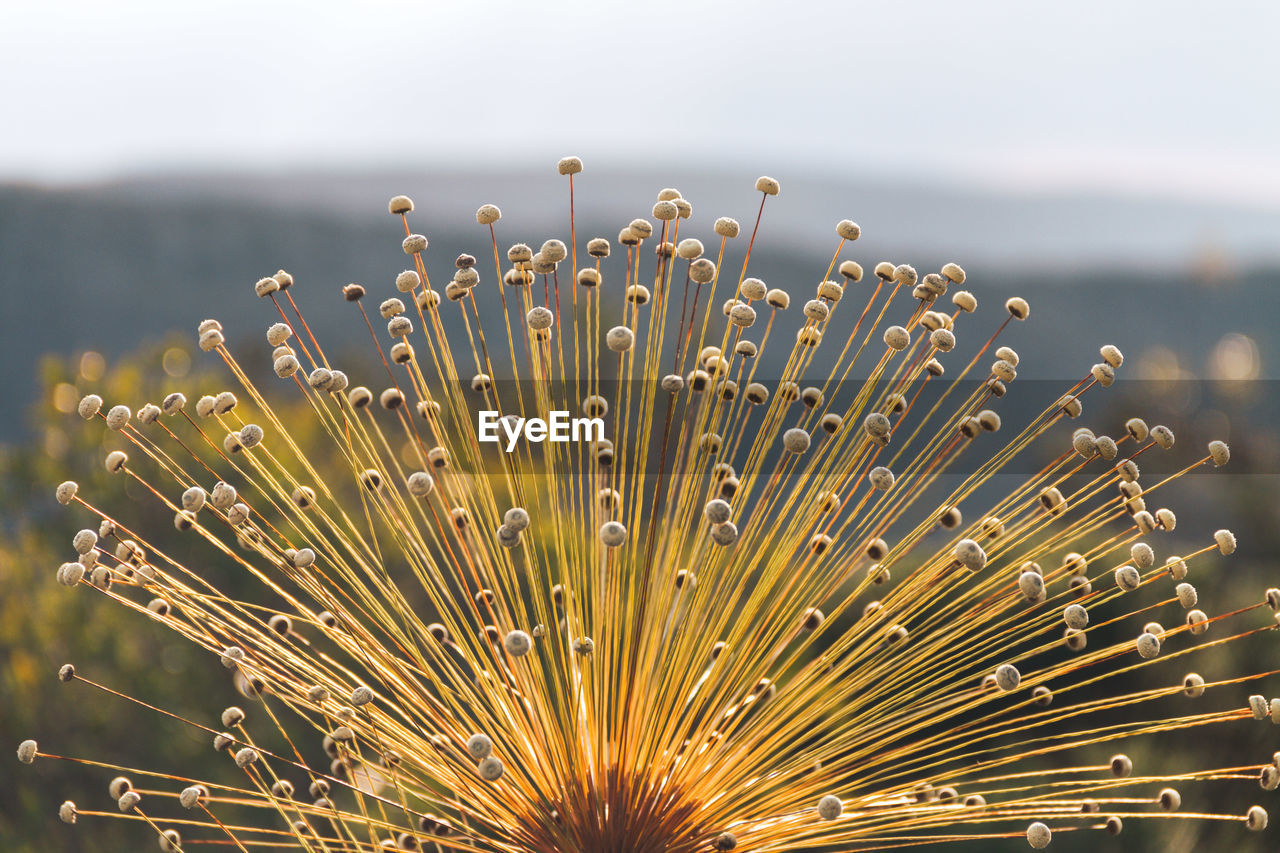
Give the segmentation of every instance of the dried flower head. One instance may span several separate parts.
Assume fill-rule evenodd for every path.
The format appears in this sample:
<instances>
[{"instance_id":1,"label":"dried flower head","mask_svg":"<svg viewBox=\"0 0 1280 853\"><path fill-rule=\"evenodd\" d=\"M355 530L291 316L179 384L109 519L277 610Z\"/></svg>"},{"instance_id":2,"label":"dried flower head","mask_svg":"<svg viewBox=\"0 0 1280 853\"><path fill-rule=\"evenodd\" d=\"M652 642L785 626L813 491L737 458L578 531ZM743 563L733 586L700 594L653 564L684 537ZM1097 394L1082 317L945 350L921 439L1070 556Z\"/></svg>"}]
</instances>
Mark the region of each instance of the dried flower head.
<instances>
[{"instance_id":1,"label":"dried flower head","mask_svg":"<svg viewBox=\"0 0 1280 853\"><path fill-rule=\"evenodd\" d=\"M608 240L579 238L573 195L582 162L560 160L570 199L566 237L499 245L500 211L489 203L476 210L475 246L431 276L425 236L410 231L411 200L399 195L388 203L410 268L384 283L375 325L355 284L341 290L373 354L368 365L336 369L296 305L301 286L283 271L251 288L279 315L267 331L273 388L259 388L210 320L199 327L200 342L243 388L200 398L192 419L178 394L144 419L89 394L77 411L116 445L106 465L211 560L193 566L68 481L56 489L57 501L101 526L78 533L57 581L125 607L196 644L246 699L221 713L222 733L191 720L238 781L139 786L112 782L117 807L174 851L212 842L240 849L550 851L874 849L999 838L1045 848L1060 831L1120 831L1125 820L1212 819L1265 829L1266 811L1178 811L1197 781L1249 779L1275 789L1280 764L1184 768L1176 778L1136 774L1117 744L1243 723L1245 717L1280 719L1280 700L1245 699L1239 674L1188 675L1180 660L1275 626L1280 593L1271 589L1251 606L1219 614L1184 577L1236 550L1230 532L1205 533L1202 548L1158 564L1156 542L1177 523L1171 511L1145 509L1163 483L1139 485L1138 455L1173 445L1173 431L1134 419L1104 435L1066 425L1113 381L1124 359L1113 346L1027 423L1003 429L1000 401L1020 388L1009 320L1030 320L1030 303L1016 296L988 318L963 285L966 272L951 262L934 274L886 261L862 285L863 265L845 257L862 232L850 219L837 223L830 269L816 271L803 310L789 316L790 294L748 274L766 206L780 204L778 181L762 176L745 241L738 221L724 216L696 240L692 205L670 188L621 228L614 262ZM601 419L605 433L574 442L482 443L475 428L477 411L500 411L502 430L571 410ZM271 404L281 394L301 399L333 446L304 449ZM1049 462L992 501L986 496L1013 461L1047 435ZM1158 690L1135 686L1127 677L1175 659L1179 667ZM180 834L152 820L170 800L185 808ZM1226 464L1227 445L1214 441L1194 468ZM110 690L66 666L67 690ZM65 822L108 817L66 802L59 813ZM1175 710L1211 691L1224 702ZM138 427L179 411L171 429ZM35 741L22 742L19 760L34 761Z\"/></svg>"}]
</instances>

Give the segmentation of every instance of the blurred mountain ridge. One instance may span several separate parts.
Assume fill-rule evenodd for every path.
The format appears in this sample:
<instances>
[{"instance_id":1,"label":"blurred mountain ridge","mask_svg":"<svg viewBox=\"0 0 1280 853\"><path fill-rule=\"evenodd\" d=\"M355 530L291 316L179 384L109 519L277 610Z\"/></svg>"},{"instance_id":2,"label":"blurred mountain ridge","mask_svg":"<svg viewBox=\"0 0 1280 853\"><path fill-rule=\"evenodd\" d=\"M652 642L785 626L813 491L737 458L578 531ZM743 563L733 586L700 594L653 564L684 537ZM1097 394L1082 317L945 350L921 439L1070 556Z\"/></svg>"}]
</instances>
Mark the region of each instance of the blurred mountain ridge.
<instances>
[{"instance_id":1,"label":"blurred mountain ridge","mask_svg":"<svg viewBox=\"0 0 1280 853\"><path fill-rule=\"evenodd\" d=\"M230 342L256 344L273 317L251 293L254 281L283 267L298 277L295 293L317 333L359 349L365 332L337 292L348 281L362 282L378 300L394 294L393 276L406 266L400 223L386 213L386 199L403 191L418 201L411 225L431 238L427 269L441 282L452 272L455 255L465 251L481 258L481 310L499 310L488 230L475 223L475 207L490 201L505 211L496 228L500 249L521 241L536 246L551 236L568 241L568 181L547 168L538 172L421 174L406 170L339 175L174 175L75 187L0 186L0 365L15 415L34 401L39 358L94 349L112 358L173 330L190 331L207 315L223 320ZM1280 242L1263 238L1280 232L1280 211L1223 208L1217 211L1165 202L1035 198L874 183L821 182L779 174L783 194L768 202L752 253L751 273L803 300L826 271L836 244L835 221L848 217L862 224L864 236L841 253L871 268L879 259L910 262L923 272L955 259L970 272L966 286L983 301L1025 295L1033 305L1032 320L1009 337L1024 352L1020 373L1029 378L1078 378L1108 341L1136 354L1156 345L1171 348L1189 365L1201 365L1216 342L1229 331L1248 335L1262 344L1262 378L1280 377L1271 324L1280 313L1280 256ZM694 217L680 235L699 237L714 252L714 218L730 215L742 222L744 235L732 243L725 271L735 277L760 203L753 177L713 171L644 175L582 173L574 183L579 251L593 235L616 241L617 231L638 215L650 219L653 200L663 186L678 187L694 206ZM1199 256L1189 248L1197 223L1222 214L1232 239ZM0 442L21 439L24 420L14 415L0 425ZM606 269L605 298L611 290L622 264L614 256ZM999 315L980 311L982 329ZM652 270L652 247L643 261Z\"/></svg>"}]
</instances>

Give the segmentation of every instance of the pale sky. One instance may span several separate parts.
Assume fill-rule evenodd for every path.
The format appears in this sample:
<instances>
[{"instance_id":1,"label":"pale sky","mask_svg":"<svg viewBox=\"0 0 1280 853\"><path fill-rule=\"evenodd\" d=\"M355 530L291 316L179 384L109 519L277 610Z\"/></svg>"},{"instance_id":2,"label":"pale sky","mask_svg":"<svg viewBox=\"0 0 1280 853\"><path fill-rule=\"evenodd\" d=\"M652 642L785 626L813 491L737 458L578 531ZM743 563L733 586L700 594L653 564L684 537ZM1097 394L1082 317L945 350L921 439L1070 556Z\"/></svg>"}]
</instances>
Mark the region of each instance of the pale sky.
<instances>
[{"instance_id":1,"label":"pale sky","mask_svg":"<svg viewBox=\"0 0 1280 853\"><path fill-rule=\"evenodd\" d=\"M544 162L572 152L608 168L669 162L750 165L762 172L779 159L809 162L816 173L948 181L1010 190L1092 190L1280 206L1280 3L989 0L896 2L528 2L493 0L465 2L111 2L4 0L0 5L0 180L80 181L162 170L331 168L337 170L396 168L420 163Z\"/></svg>"}]
</instances>

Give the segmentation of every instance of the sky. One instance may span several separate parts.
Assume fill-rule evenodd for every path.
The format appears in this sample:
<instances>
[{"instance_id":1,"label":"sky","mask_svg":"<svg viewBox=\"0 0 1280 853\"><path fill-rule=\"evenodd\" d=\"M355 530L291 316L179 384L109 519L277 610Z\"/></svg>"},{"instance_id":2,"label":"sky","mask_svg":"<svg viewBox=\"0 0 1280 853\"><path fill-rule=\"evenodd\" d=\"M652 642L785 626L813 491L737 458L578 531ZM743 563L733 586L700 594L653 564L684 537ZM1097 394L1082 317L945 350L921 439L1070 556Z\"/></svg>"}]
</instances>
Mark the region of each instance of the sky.
<instances>
[{"instance_id":1,"label":"sky","mask_svg":"<svg viewBox=\"0 0 1280 853\"><path fill-rule=\"evenodd\" d=\"M1025 0L864 2L485 2L131 2L8 0L0 6L0 87L7 119L0 140L0 180L73 183L155 172L198 170L381 169L421 162L520 165L576 152L605 167L668 162L718 164L805 160L820 174L911 178L1018 191L1082 190L1280 207L1280 53L1271 41L1280 30L1280 4L1272 2L1029 2Z\"/></svg>"}]
</instances>

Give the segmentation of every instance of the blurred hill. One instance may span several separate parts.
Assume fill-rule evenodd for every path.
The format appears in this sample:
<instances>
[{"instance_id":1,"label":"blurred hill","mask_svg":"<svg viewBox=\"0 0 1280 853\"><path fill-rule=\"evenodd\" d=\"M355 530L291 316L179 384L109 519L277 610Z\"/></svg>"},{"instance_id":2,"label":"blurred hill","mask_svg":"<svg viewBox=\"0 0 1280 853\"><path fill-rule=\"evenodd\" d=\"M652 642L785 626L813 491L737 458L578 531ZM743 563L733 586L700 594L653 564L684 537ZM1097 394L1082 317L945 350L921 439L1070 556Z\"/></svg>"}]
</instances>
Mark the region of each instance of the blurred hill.
<instances>
[{"instance_id":1,"label":"blurred hill","mask_svg":"<svg viewBox=\"0 0 1280 853\"><path fill-rule=\"evenodd\" d=\"M9 390L10 411L24 411L36 395L35 368L41 355L95 349L112 358L175 329L189 332L205 315L221 318L232 341L258 339L269 320L252 294L252 282L283 267L295 274L300 286L293 291L321 335L350 337L350 313L336 293L348 281L364 282L374 295L392 292L392 277L405 266L398 223L385 213L385 199L403 191L417 199L413 227L432 238L428 267L443 277L460 251L476 254L494 308L488 233L474 222L475 207L492 201L505 211L497 227L499 245L567 238L568 187L553 169L532 173L409 175L404 173L165 176L78 187L0 186L0 376ZM784 192L768 204L752 259L752 273L799 296L824 276L835 243L834 222L848 216L863 225L864 237L844 253L870 266L882 259L913 263L922 271L956 259L970 271L966 286L982 300L1024 295L1033 305L1032 322L1013 336L1029 343L1048 333L1060 341L1053 350L1025 346L1023 376L1076 379L1096 358L1097 345L1112 341L1133 356L1152 350L1176 351L1180 373L1198 376L1225 334L1239 333L1257 342L1260 377L1280 377L1280 359L1272 326L1280 311L1280 211L1159 201L1059 196L1021 196L865 182L838 182L778 173ZM634 216L647 216L658 188L676 185L695 206L692 233L711 245L715 217L733 215L748 234L760 200L751 176L657 169L645 175L583 173L577 184L578 242L599 234L612 239ZM0 441L16 441L25 434L19 417L0 421Z\"/></svg>"}]
</instances>

